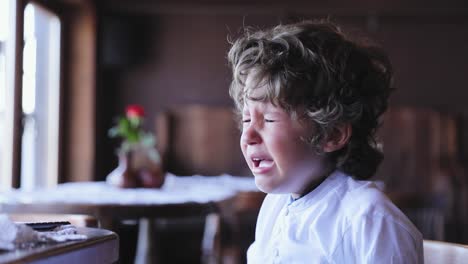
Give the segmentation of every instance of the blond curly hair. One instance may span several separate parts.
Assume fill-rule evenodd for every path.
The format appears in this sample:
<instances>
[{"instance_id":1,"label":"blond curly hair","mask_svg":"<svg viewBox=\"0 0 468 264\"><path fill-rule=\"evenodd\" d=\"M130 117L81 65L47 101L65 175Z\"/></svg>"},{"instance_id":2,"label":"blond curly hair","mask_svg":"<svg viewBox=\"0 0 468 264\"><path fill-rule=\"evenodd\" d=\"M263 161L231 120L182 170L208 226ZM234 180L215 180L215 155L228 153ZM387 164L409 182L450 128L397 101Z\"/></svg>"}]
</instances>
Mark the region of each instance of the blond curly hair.
<instances>
[{"instance_id":1,"label":"blond curly hair","mask_svg":"<svg viewBox=\"0 0 468 264\"><path fill-rule=\"evenodd\" d=\"M367 179L373 175L383 158L383 154L378 150L375 137L380 117L387 108L388 98L392 90L392 67L386 54L378 47L365 42L351 41L338 26L328 21L320 21L306 21L294 24L280 25L270 29L254 31L246 29L244 34L233 43L228 55L228 60L234 76L229 91L240 113L246 99L268 101L281 107L303 122L313 122L317 129L305 141L313 146L320 152L322 144L340 124L351 124L352 134L346 146L339 150L329 154L337 168L358 179ZM252 97L252 90L259 87L266 87L266 91L261 97ZM246 88L245 82L250 73L258 86Z\"/></svg>"}]
</instances>

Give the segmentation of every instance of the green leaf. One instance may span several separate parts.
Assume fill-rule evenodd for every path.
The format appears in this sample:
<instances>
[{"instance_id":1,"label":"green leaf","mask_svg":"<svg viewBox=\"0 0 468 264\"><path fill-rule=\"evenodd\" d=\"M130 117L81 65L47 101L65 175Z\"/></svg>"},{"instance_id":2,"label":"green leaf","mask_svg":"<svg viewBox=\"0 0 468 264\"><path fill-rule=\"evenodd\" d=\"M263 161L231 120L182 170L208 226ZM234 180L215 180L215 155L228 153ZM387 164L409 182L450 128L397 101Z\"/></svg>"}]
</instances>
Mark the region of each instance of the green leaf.
<instances>
[{"instance_id":1,"label":"green leaf","mask_svg":"<svg viewBox=\"0 0 468 264\"><path fill-rule=\"evenodd\" d=\"M120 136L119 129L116 127L111 127L113 128L109 129L108 134L108 136L113 138L119 136Z\"/></svg>"},{"instance_id":2,"label":"green leaf","mask_svg":"<svg viewBox=\"0 0 468 264\"><path fill-rule=\"evenodd\" d=\"M120 135L123 137L127 137L129 133L130 129L130 124L128 119L124 118L120 118L118 125Z\"/></svg>"},{"instance_id":3,"label":"green leaf","mask_svg":"<svg viewBox=\"0 0 468 264\"><path fill-rule=\"evenodd\" d=\"M148 152L148 156L152 161L157 162L159 163L161 160L159 153L155 148L149 148L147 154Z\"/></svg>"},{"instance_id":4,"label":"green leaf","mask_svg":"<svg viewBox=\"0 0 468 264\"><path fill-rule=\"evenodd\" d=\"M142 139L140 141L143 146L148 147L154 147L156 142L155 138L153 134L148 132L142 132L140 138Z\"/></svg>"}]
</instances>

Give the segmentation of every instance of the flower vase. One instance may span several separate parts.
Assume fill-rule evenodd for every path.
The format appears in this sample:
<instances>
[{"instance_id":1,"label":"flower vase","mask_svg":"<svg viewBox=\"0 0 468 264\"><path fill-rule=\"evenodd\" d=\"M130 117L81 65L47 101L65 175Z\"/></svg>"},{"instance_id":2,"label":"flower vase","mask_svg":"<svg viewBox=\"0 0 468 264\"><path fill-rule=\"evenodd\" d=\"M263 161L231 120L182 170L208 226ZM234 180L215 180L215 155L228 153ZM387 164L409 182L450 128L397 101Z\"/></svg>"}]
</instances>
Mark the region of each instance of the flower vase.
<instances>
[{"instance_id":1,"label":"flower vase","mask_svg":"<svg viewBox=\"0 0 468 264\"><path fill-rule=\"evenodd\" d=\"M139 187L148 188L160 188L163 184L165 180L165 174L159 153L154 147L145 147L141 146L134 149L132 164L132 167L135 172L135 176L137 180Z\"/></svg>"},{"instance_id":2,"label":"flower vase","mask_svg":"<svg viewBox=\"0 0 468 264\"><path fill-rule=\"evenodd\" d=\"M136 178L131 166L132 155L131 150L127 152L123 152L119 153L118 158L118 165L106 178L106 182L111 185L121 188L134 188L138 187L138 179Z\"/></svg>"}]
</instances>

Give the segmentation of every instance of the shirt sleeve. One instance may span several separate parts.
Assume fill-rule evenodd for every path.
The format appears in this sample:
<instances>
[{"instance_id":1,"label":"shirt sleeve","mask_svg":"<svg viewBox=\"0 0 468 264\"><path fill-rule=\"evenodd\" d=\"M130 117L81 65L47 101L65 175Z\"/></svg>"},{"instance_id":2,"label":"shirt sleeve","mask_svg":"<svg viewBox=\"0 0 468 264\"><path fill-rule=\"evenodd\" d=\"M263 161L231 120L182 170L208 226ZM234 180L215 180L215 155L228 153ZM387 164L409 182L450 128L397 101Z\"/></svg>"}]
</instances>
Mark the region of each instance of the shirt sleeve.
<instances>
[{"instance_id":1,"label":"shirt sleeve","mask_svg":"<svg viewBox=\"0 0 468 264\"><path fill-rule=\"evenodd\" d=\"M337 248L335 252L335 259L340 259L345 260L349 263L387 263L391 264L404 263L413 263L415 264L424 263L423 256L423 248L421 235L408 228L402 223L400 223L390 217L385 217L385 215L374 212L372 215L368 215L356 218L351 224L344 234L341 248Z\"/></svg>"},{"instance_id":2,"label":"shirt sleeve","mask_svg":"<svg viewBox=\"0 0 468 264\"><path fill-rule=\"evenodd\" d=\"M254 241L249 247L247 251L246 258L247 256L247 263L259 263L260 259L260 258L258 250L257 245Z\"/></svg>"}]
</instances>

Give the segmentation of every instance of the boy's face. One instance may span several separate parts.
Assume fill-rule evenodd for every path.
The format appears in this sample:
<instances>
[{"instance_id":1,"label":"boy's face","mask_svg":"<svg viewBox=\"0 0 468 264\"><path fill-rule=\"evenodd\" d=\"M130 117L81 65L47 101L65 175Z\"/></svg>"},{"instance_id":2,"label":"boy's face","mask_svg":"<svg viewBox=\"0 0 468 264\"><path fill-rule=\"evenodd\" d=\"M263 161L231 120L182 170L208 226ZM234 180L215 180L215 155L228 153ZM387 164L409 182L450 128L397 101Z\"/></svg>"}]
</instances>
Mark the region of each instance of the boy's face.
<instances>
[{"instance_id":1,"label":"boy's face","mask_svg":"<svg viewBox=\"0 0 468 264\"><path fill-rule=\"evenodd\" d=\"M255 177L256 184L260 190L269 193L289 193L301 195L305 188L323 176L326 162L324 156L319 156L314 149L301 139L311 135L311 128L307 128L283 109L268 102L246 100L243 109L243 125L240 143L242 151L248 165ZM253 93L262 93L264 89L259 87ZM249 78L247 78L247 85L249 85Z\"/></svg>"}]
</instances>

